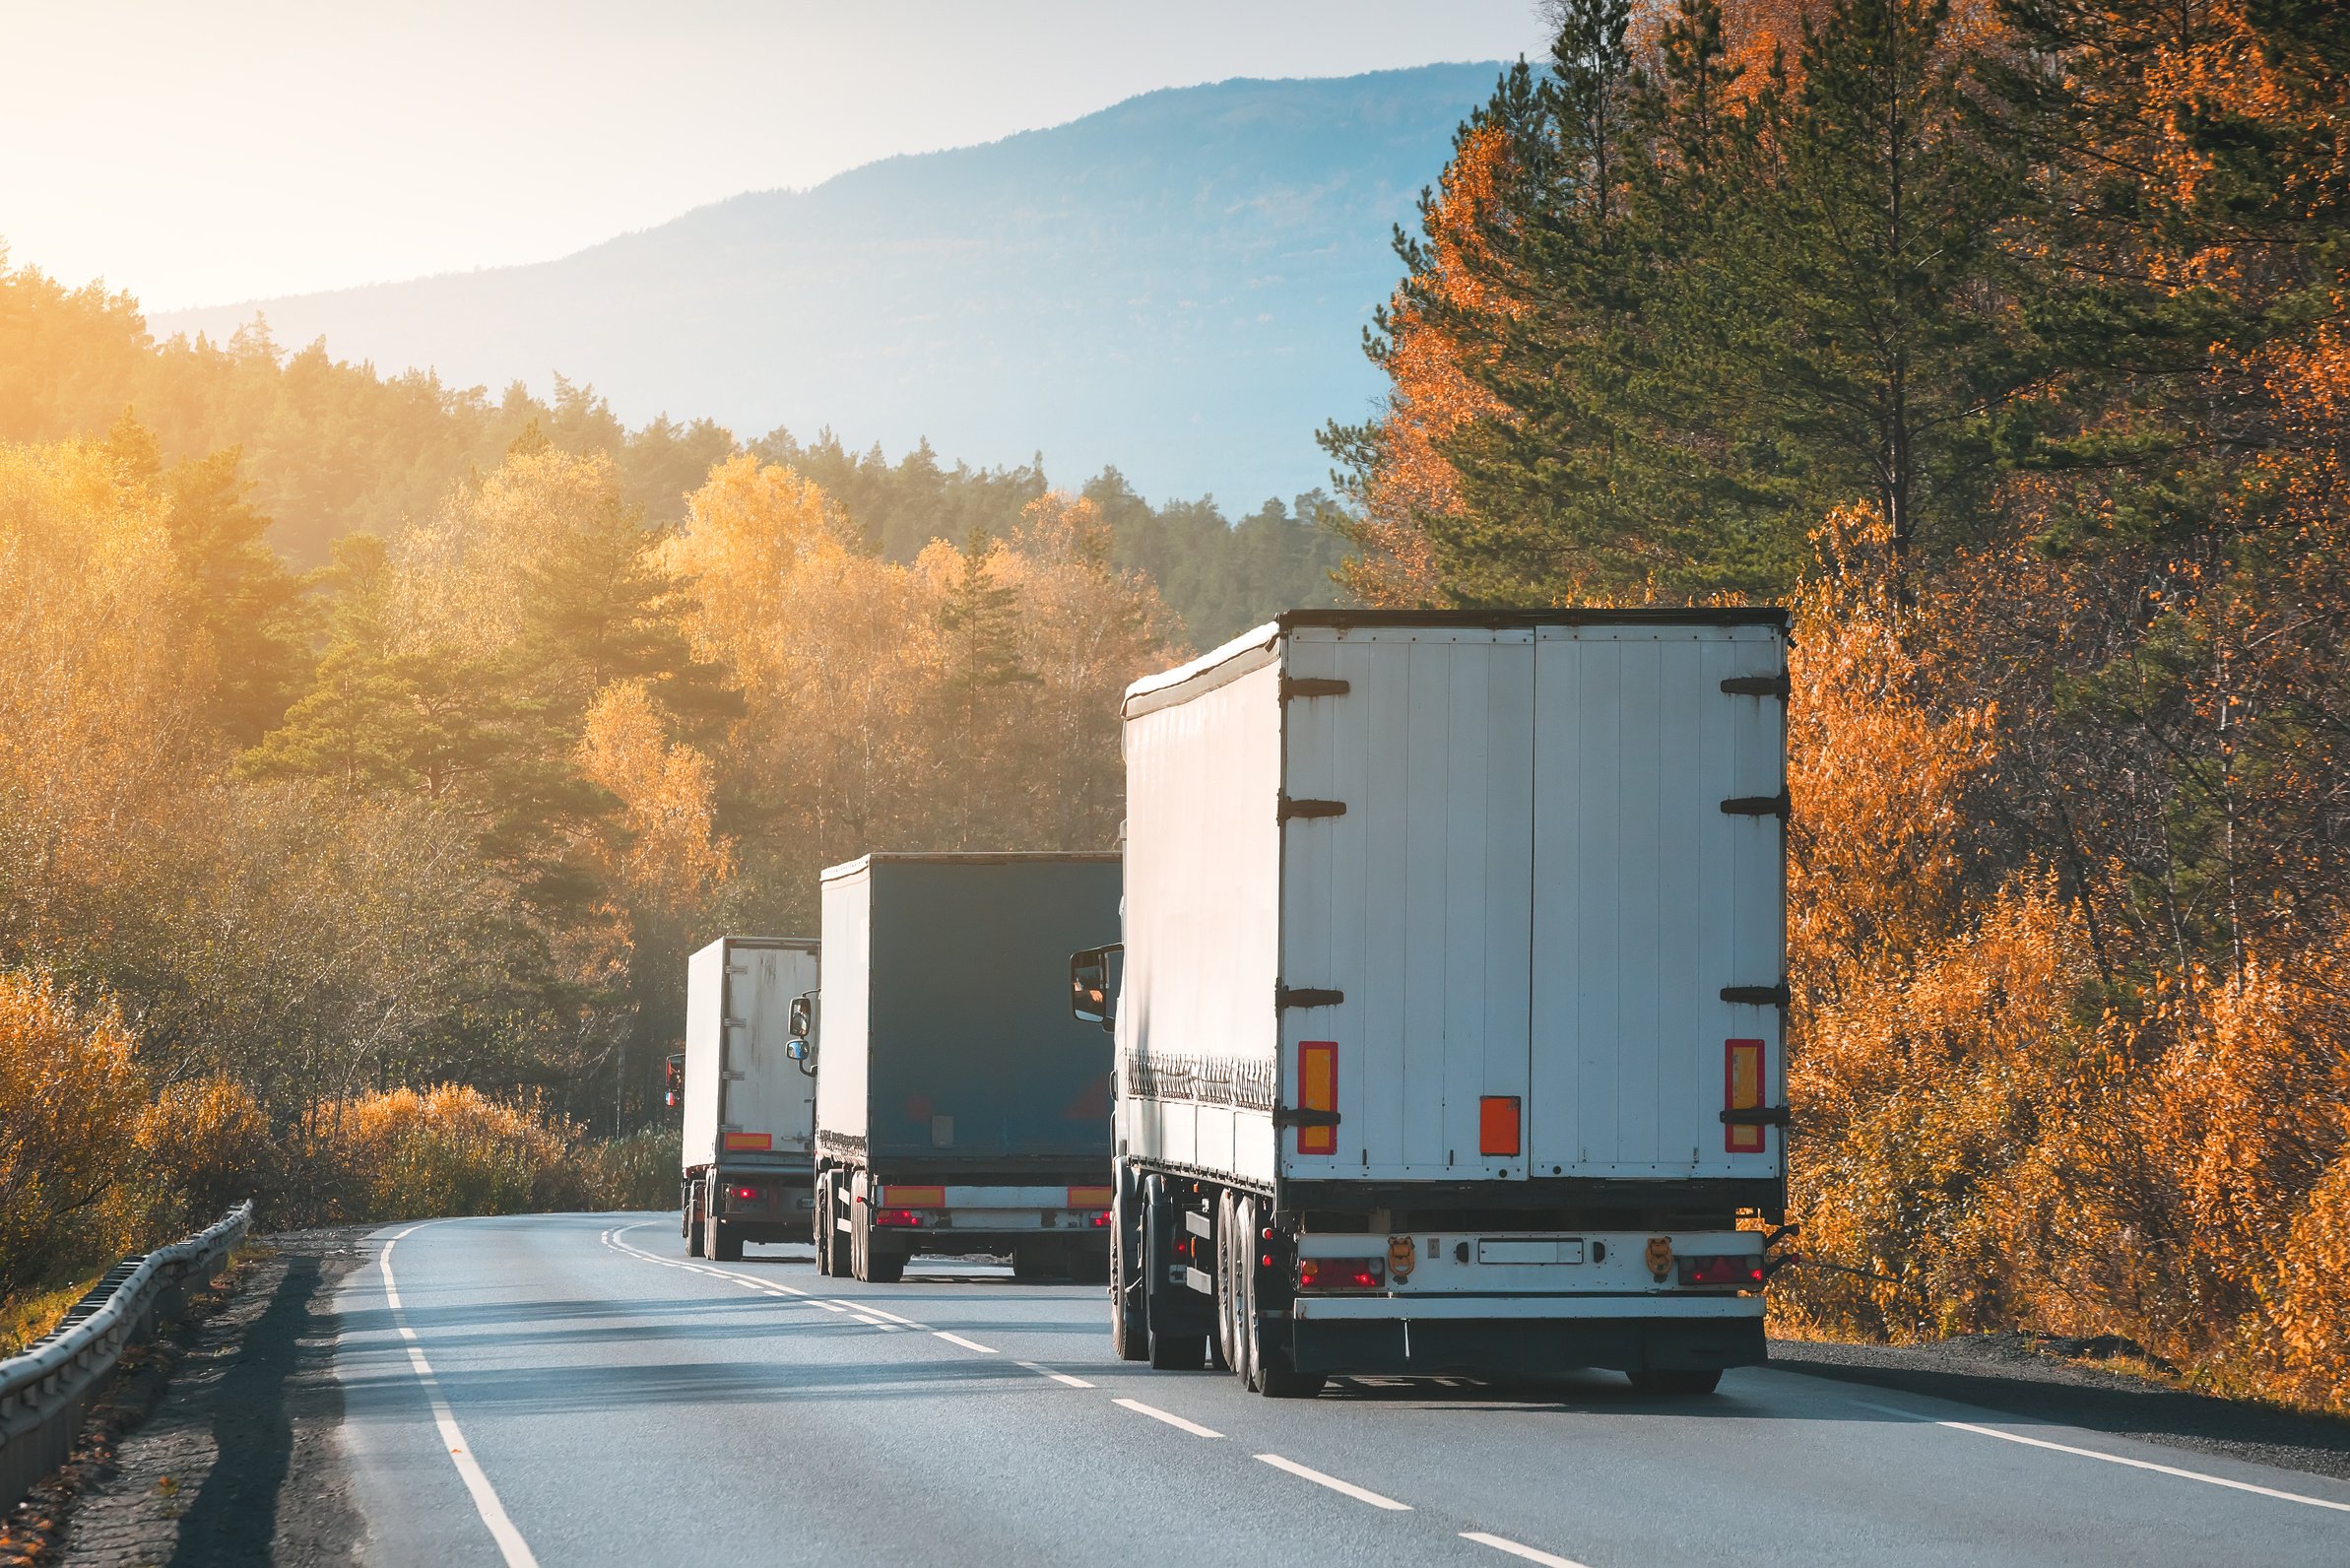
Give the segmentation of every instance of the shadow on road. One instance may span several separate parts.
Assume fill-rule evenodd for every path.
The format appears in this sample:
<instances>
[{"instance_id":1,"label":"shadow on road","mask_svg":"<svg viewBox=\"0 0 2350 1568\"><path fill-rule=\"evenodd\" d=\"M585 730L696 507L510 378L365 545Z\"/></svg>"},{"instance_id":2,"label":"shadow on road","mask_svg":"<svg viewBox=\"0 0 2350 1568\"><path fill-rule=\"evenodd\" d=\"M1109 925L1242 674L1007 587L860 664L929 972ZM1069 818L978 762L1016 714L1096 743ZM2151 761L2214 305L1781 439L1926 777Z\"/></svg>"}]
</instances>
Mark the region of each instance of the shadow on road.
<instances>
[{"instance_id":1,"label":"shadow on road","mask_svg":"<svg viewBox=\"0 0 2350 1568\"><path fill-rule=\"evenodd\" d=\"M282 1489L293 1462L294 1418L308 1412L303 1405L332 1396L317 1389L318 1380L296 1381L303 1366L305 1341L320 1341L311 1318L321 1310L322 1267L317 1257L293 1257L267 1308L248 1333L243 1346L223 1377L214 1399L212 1429L218 1459L182 1520L177 1546L169 1560L170 1568L228 1568L270 1561Z\"/></svg>"}]
</instances>

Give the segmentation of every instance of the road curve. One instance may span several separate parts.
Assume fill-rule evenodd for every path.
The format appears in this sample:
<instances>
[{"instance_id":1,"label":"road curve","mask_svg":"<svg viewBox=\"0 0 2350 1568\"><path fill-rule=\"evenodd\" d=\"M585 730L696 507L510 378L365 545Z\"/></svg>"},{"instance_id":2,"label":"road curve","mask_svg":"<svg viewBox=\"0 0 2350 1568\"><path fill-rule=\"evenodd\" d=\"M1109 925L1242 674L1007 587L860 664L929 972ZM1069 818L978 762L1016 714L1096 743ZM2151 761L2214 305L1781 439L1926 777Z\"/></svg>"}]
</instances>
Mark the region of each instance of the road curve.
<instances>
[{"instance_id":1,"label":"road curve","mask_svg":"<svg viewBox=\"0 0 2350 1568\"><path fill-rule=\"evenodd\" d=\"M2350 1484L1775 1369L1734 1371L1709 1401L1647 1400L1607 1373L1534 1389L1342 1382L1312 1403L1264 1401L1222 1375L1155 1373L1110 1356L1100 1287L1014 1285L1001 1269L919 1260L896 1287L815 1276L806 1248L756 1248L738 1266L685 1259L672 1215L620 1214L463 1219L385 1228L338 1300L345 1448L372 1563L715 1564L1283 1563L2350 1563Z\"/></svg>"}]
</instances>

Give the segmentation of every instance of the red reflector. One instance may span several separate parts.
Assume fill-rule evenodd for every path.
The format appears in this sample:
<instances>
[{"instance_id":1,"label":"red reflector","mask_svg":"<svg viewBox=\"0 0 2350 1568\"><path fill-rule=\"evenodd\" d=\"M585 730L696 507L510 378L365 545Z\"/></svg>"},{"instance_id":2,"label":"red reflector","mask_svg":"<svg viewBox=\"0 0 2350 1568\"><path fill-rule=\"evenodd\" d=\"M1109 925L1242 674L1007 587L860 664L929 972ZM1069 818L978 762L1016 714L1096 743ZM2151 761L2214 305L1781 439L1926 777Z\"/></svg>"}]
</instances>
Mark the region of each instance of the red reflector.
<instances>
[{"instance_id":1,"label":"red reflector","mask_svg":"<svg viewBox=\"0 0 2350 1568\"><path fill-rule=\"evenodd\" d=\"M1298 1048L1298 1105L1302 1110L1337 1111L1336 1069L1337 1042L1329 1041L1303 1041ZM1296 1151L1301 1154L1331 1155L1337 1152L1336 1127L1298 1127L1296 1134Z\"/></svg>"},{"instance_id":2,"label":"red reflector","mask_svg":"<svg viewBox=\"0 0 2350 1568\"><path fill-rule=\"evenodd\" d=\"M1521 1101L1519 1096L1485 1096L1480 1099L1479 1128L1479 1150L1481 1154L1516 1156L1521 1150Z\"/></svg>"},{"instance_id":3,"label":"red reflector","mask_svg":"<svg viewBox=\"0 0 2350 1568\"><path fill-rule=\"evenodd\" d=\"M1376 1289L1384 1283L1385 1260L1376 1258L1360 1259L1330 1259L1308 1258L1300 1261L1298 1282L1300 1289Z\"/></svg>"},{"instance_id":4,"label":"red reflector","mask_svg":"<svg viewBox=\"0 0 2350 1568\"><path fill-rule=\"evenodd\" d=\"M1764 1041L1757 1039L1730 1039L1726 1042L1726 1079L1725 1108L1731 1110L1755 1109L1764 1106ZM1760 1153L1766 1149L1764 1126L1728 1125L1725 1129L1725 1150L1734 1153Z\"/></svg>"},{"instance_id":5,"label":"red reflector","mask_svg":"<svg viewBox=\"0 0 2350 1568\"><path fill-rule=\"evenodd\" d=\"M879 1226L893 1227L918 1227L921 1223L921 1216L913 1210L899 1209L877 1209L873 1211L873 1223Z\"/></svg>"},{"instance_id":6,"label":"red reflector","mask_svg":"<svg viewBox=\"0 0 2350 1568\"><path fill-rule=\"evenodd\" d=\"M1740 1256L1685 1256L1678 1260L1680 1284L1691 1286L1737 1287L1758 1287L1764 1283L1764 1267L1760 1258Z\"/></svg>"}]
</instances>

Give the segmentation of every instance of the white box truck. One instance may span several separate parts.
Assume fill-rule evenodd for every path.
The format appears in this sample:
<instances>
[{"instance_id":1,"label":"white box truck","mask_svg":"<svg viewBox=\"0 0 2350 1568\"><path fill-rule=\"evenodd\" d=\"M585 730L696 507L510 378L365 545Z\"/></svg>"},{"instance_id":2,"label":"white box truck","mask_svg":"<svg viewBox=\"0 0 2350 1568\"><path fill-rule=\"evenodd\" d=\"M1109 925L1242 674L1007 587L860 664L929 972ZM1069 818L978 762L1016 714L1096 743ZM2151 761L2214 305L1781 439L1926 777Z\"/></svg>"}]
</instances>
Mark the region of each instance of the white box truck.
<instances>
[{"instance_id":1,"label":"white box truck","mask_svg":"<svg viewBox=\"0 0 2350 1568\"><path fill-rule=\"evenodd\" d=\"M815 1079L791 1054L789 1026L792 1004L818 986L818 944L811 939L725 937L690 956L681 1096L683 1108L682 1228L688 1255L739 1261L746 1240L764 1243L812 1241Z\"/></svg>"},{"instance_id":2,"label":"white box truck","mask_svg":"<svg viewBox=\"0 0 2350 1568\"><path fill-rule=\"evenodd\" d=\"M1129 690L1123 706L1128 790L1122 944L1072 957L1073 1012L1113 1026L1116 1046L1112 1332L1120 1355L1174 1368L1212 1358L1269 1396L1312 1395L1330 1374L1530 1373L1614 1367L1656 1393L1710 1392L1724 1368L1762 1360L1766 1231L1784 1222L1785 613L1775 609L1511 613L1298 611Z\"/></svg>"}]
</instances>

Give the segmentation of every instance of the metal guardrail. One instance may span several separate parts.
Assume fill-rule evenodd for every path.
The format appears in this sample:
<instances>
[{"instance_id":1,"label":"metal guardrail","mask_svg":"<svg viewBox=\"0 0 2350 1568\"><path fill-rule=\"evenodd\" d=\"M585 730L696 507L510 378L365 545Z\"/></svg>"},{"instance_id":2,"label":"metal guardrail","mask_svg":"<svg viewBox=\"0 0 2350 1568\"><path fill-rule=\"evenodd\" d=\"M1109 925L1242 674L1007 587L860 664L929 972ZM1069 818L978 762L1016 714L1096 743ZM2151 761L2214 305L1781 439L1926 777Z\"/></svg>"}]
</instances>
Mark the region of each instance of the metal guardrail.
<instances>
[{"instance_id":1,"label":"metal guardrail","mask_svg":"<svg viewBox=\"0 0 2350 1568\"><path fill-rule=\"evenodd\" d=\"M10 1508L67 1459L98 1388L128 1346L149 1336L160 1308L176 1308L189 1286L206 1283L250 1228L254 1208L247 1200L201 1233L146 1255L127 1258L110 1270L66 1315L58 1327L21 1354L0 1361L0 1512Z\"/></svg>"}]
</instances>

